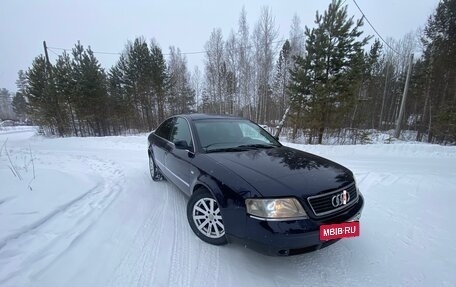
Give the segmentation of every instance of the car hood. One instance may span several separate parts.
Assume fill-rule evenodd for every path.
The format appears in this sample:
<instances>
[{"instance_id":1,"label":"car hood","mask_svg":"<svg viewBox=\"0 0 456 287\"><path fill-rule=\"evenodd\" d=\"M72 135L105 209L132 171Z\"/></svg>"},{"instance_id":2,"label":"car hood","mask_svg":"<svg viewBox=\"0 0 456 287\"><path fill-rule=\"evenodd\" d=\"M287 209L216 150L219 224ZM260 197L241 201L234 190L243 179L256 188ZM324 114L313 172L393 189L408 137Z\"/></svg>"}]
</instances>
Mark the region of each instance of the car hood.
<instances>
[{"instance_id":1,"label":"car hood","mask_svg":"<svg viewBox=\"0 0 456 287\"><path fill-rule=\"evenodd\" d=\"M266 197L295 196L301 198L317 194L326 191L337 189L347 185L353 182L353 175L348 169L336 163L324 158L305 152L287 147L284 146L270 149L258 149L240 152L231 152L209 153L205 155L207 156L241 177L250 184L262 195Z\"/></svg>"}]
</instances>

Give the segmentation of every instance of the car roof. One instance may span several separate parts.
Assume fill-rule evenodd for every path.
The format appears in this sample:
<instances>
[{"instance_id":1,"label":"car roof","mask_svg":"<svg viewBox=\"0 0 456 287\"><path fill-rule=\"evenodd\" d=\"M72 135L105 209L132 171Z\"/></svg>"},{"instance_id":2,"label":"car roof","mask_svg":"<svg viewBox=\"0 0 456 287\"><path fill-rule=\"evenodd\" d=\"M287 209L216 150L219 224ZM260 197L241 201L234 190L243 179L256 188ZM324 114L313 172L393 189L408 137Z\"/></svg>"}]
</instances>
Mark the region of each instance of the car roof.
<instances>
[{"instance_id":1,"label":"car roof","mask_svg":"<svg viewBox=\"0 0 456 287\"><path fill-rule=\"evenodd\" d=\"M181 116L193 121L197 120L216 119L240 119L245 120L245 119L241 117L237 117L228 115L215 115L211 114L195 113L190 113L192 114L187 114L175 115L177 116Z\"/></svg>"}]
</instances>

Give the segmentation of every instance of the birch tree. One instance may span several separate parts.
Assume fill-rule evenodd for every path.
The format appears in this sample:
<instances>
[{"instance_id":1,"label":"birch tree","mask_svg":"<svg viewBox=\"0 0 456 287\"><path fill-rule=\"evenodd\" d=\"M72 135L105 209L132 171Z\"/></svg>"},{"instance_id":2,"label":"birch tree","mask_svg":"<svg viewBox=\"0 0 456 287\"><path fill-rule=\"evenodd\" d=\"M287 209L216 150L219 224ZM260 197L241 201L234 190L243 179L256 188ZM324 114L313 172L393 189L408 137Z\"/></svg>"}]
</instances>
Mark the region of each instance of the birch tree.
<instances>
[{"instance_id":1,"label":"birch tree","mask_svg":"<svg viewBox=\"0 0 456 287\"><path fill-rule=\"evenodd\" d=\"M223 87L222 70L222 66L224 63L224 43L221 29L219 28L213 30L208 41L205 45L205 49L206 53L205 58L205 84L206 96L204 100L208 105L209 110L205 112L216 113L222 113L222 93Z\"/></svg>"},{"instance_id":2,"label":"birch tree","mask_svg":"<svg viewBox=\"0 0 456 287\"><path fill-rule=\"evenodd\" d=\"M253 81L252 50L246 12L245 7L243 7L238 21L237 43L237 57L238 79L238 87L240 104L242 108L242 116L253 119L253 97L254 85Z\"/></svg>"},{"instance_id":3,"label":"birch tree","mask_svg":"<svg viewBox=\"0 0 456 287\"><path fill-rule=\"evenodd\" d=\"M263 7L261 11L260 17L255 26L252 37L254 49L255 75L255 101L257 113L256 116L256 122L263 123L270 119L268 115L268 109L272 92L271 88L272 84L274 64L274 59L277 49L277 45L275 42L278 36L278 30L275 24L275 20L272 15L272 11L267 7Z\"/></svg>"},{"instance_id":4,"label":"birch tree","mask_svg":"<svg viewBox=\"0 0 456 287\"><path fill-rule=\"evenodd\" d=\"M187 68L187 61L184 55L182 55L179 48L172 47L171 45L168 65L169 85L167 101L168 99L168 110L171 115L185 113L189 113L194 105L194 92L190 84L190 74Z\"/></svg>"},{"instance_id":5,"label":"birch tree","mask_svg":"<svg viewBox=\"0 0 456 287\"><path fill-rule=\"evenodd\" d=\"M301 21L298 15L294 14L291 25L289 34L290 52L291 59L293 62L293 57L300 56L304 56L305 54L305 37L304 30L301 25Z\"/></svg>"}]
</instances>

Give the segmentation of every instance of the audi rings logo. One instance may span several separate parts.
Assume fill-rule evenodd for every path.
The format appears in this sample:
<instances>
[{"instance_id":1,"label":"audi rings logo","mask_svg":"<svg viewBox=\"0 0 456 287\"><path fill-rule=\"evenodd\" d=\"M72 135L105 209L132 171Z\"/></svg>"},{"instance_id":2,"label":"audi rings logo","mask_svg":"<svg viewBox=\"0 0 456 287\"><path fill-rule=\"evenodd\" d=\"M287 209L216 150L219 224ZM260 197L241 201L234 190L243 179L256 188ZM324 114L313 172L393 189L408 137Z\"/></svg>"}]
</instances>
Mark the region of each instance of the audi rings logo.
<instances>
[{"instance_id":1,"label":"audi rings logo","mask_svg":"<svg viewBox=\"0 0 456 287\"><path fill-rule=\"evenodd\" d=\"M334 195L336 196L333 196L331 201L333 206L336 207L338 207L342 205L346 205L350 200L350 194L345 190L342 191L344 192Z\"/></svg>"}]
</instances>

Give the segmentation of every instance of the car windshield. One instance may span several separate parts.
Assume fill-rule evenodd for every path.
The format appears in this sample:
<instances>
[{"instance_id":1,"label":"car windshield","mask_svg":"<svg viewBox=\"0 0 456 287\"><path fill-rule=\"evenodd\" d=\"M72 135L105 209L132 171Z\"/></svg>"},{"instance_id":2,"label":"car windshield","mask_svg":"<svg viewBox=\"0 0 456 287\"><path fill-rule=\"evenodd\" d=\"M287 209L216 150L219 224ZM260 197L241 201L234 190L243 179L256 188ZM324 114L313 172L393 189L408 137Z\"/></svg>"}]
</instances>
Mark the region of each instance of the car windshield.
<instances>
[{"instance_id":1,"label":"car windshield","mask_svg":"<svg viewBox=\"0 0 456 287\"><path fill-rule=\"evenodd\" d=\"M224 119L222 120L201 120L195 121L196 129L200 144L206 152L227 151L233 151L263 148L269 148L279 146L281 145L277 140L264 130L255 124L247 120Z\"/></svg>"}]
</instances>

